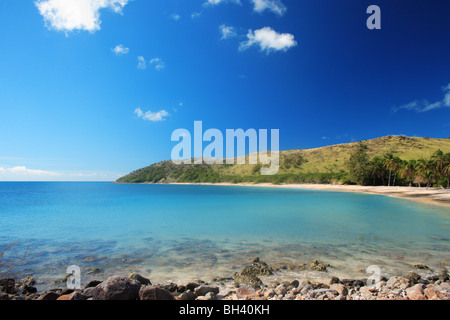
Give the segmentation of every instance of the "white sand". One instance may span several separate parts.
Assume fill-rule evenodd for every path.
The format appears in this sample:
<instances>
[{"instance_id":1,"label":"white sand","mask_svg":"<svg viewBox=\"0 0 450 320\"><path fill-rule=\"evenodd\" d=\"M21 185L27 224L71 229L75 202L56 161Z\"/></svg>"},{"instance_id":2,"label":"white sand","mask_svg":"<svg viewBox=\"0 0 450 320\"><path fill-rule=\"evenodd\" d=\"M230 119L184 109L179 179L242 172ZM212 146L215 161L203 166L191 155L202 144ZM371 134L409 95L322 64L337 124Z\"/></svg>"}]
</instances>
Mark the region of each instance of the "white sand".
<instances>
[{"instance_id":1,"label":"white sand","mask_svg":"<svg viewBox=\"0 0 450 320\"><path fill-rule=\"evenodd\" d=\"M341 192L352 192L376 194L403 198L450 207L450 189L417 187L411 187L395 186L391 187L383 186L368 186L346 185L305 184L288 184L276 185L268 183L255 184L249 183L241 183L237 184L227 183L196 183L174 183L172 184L185 185L198 185L221 186L235 186L275 188L303 189L312 190L317 190Z\"/></svg>"}]
</instances>

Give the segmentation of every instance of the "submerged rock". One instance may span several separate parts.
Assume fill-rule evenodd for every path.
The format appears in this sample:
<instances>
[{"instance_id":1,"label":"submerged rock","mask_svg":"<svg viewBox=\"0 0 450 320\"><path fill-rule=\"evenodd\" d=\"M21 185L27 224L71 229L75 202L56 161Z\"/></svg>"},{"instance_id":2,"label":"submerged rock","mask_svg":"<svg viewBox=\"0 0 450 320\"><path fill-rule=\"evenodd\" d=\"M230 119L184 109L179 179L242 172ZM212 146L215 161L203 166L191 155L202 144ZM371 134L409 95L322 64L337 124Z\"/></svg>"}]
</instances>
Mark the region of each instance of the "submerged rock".
<instances>
[{"instance_id":1,"label":"submerged rock","mask_svg":"<svg viewBox=\"0 0 450 320\"><path fill-rule=\"evenodd\" d=\"M308 264L307 267L309 269L315 271L325 272L327 271L327 267L329 267L332 265L328 264L323 264L318 261L318 260L314 260Z\"/></svg>"},{"instance_id":2,"label":"submerged rock","mask_svg":"<svg viewBox=\"0 0 450 320\"><path fill-rule=\"evenodd\" d=\"M240 287L238 286L245 285L250 285L256 288L261 286L262 282L258 276L263 275L270 276L268 275L273 275L273 269L266 263L258 260L257 262L254 262L250 265L245 266L240 272L236 272L232 277L235 281L235 286Z\"/></svg>"},{"instance_id":3,"label":"submerged rock","mask_svg":"<svg viewBox=\"0 0 450 320\"><path fill-rule=\"evenodd\" d=\"M273 271L287 270L289 268L285 265L276 265L272 267Z\"/></svg>"},{"instance_id":4,"label":"submerged rock","mask_svg":"<svg viewBox=\"0 0 450 320\"><path fill-rule=\"evenodd\" d=\"M255 262L250 265L246 266L241 270L240 274L243 275L256 275L254 276L263 275L271 275L273 274L273 270L267 263L259 261L258 261L256 262Z\"/></svg>"},{"instance_id":5,"label":"submerged rock","mask_svg":"<svg viewBox=\"0 0 450 320\"><path fill-rule=\"evenodd\" d=\"M15 286L16 284L14 279L10 278L6 278L4 279L0 279L0 292L3 292L8 294L12 294L16 293L16 289Z\"/></svg>"}]
</instances>

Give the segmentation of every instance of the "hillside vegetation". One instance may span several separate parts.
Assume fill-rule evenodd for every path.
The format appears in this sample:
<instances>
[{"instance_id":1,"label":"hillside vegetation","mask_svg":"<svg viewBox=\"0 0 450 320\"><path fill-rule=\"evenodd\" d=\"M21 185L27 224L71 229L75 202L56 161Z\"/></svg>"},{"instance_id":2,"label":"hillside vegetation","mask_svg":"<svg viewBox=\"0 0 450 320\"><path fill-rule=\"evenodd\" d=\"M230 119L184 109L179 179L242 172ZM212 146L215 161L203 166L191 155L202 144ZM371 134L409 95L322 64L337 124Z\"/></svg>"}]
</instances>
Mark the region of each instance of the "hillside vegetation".
<instances>
[{"instance_id":1,"label":"hillside vegetation","mask_svg":"<svg viewBox=\"0 0 450 320\"><path fill-rule=\"evenodd\" d=\"M282 183L365 183L354 178L350 171L349 162L351 156L358 148L359 142L348 143L312 149L280 151L280 168L278 174L274 176L260 176L260 165L242 165L176 165L169 161L161 162L133 172L116 181L122 183L135 183L206 182L216 183L221 182L250 182L259 183L263 182ZM450 138L444 139L396 136L388 136L361 142L366 146L365 151L369 163L372 159L383 158L390 154L393 158L407 162L411 160L430 159L437 150L441 150L445 154L450 153ZM410 179L400 177L400 166L395 174L399 176L397 180L397 184L406 184ZM380 176L373 180L380 184L387 183L384 178ZM385 168L387 174L388 168Z\"/></svg>"}]
</instances>

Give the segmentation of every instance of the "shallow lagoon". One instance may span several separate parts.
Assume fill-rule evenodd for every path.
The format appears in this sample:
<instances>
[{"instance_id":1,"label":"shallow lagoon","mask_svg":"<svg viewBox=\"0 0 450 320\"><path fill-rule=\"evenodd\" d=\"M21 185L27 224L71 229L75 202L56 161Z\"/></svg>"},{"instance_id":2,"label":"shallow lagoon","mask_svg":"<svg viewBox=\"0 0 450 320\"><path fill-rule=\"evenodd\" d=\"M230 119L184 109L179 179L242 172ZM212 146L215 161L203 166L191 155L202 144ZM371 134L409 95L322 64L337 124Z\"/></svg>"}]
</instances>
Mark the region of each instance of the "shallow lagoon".
<instances>
[{"instance_id":1,"label":"shallow lagoon","mask_svg":"<svg viewBox=\"0 0 450 320\"><path fill-rule=\"evenodd\" d=\"M327 276L335 275L350 278L366 277L361 271L370 265L378 265L387 276L405 273L411 270L413 264L424 263L437 271L450 261L450 208L425 204L409 200L376 195L287 189L215 186L163 185L135 185L104 183L40 183L0 182L0 247L13 243L16 252L8 258L17 257L27 249L27 258L22 266L15 269L17 278L32 274L38 278L42 287L53 287L64 277L67 266L76 264L82 268L83 281L136 271L156 282L170 281L181 282L197 278L208 281L216 277L228 277L250 259L257 256L270 264L302 264L317 259L333 266ZM296 271L284 271L276 275L283 278L320 277L325 275Z\"/></svg>"}]
</instances>

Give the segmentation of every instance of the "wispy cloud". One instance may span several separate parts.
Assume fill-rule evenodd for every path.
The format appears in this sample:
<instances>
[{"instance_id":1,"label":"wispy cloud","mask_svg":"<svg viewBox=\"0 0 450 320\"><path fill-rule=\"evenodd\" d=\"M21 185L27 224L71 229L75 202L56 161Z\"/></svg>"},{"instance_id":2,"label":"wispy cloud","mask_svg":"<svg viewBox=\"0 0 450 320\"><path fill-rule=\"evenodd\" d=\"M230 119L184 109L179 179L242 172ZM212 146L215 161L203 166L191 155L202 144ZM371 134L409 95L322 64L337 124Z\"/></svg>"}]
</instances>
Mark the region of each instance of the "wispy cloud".
<instances>
[{"instance_id":1,"label":"wispy cloud","mask_svg":"<svg viewBox=\"0 0 450 320\"><path fill-rule=\"evenodd\" d=\"M241 4L241 1L239 0L207 0L204 2L204 6L213 6L217 5L232 2L230 3Z\"/></svg>"},{"instance_id":2,"label":"wispy cloud","mask_svg":"<svg viewBox=\"0 0 450 320\"><path fill-rule=\"evenodd\" d=\"M267 10L268 10L280 16L284 15L286 13L287 9L285 5L279 0L251 0L254 6L254 11L261 13Z\"/></svg>"},{"instance_id":3,"label":"wispy cloud","mask_svg":"<svg viewBox=\"0 0 450 320\"><path fill-rule=\"evenodd\" d=\"M88 178L89 177L95 177L99 175L96 173L70 173L69 176L76 177Z\"/></svg>"},{"instance_id":4,"label":"wispy cloud","mask_svg":"<svg viewBox=\"0 0 450 320\"><path fill-rule=\"evenodd\" d=\"M269 27L265 27L254 31L250 30L247 35L248 40L240 43L240 50L245 50L253 46L259 46L261 51L265 51L267 53L274 51L286 51L291 48L297 46L294 35L287 33L278 33Z\"/></svg>"},{"instance_id":5,"label":"wispy cloud","mask_svg":"<svg viewBox=\"0 0 450 320\"><path fill-rule=\"evenodd\" d=\"M39 170L29 169L24 166L15 166L17 167L8 168L0 167L0 174L11 174L25 176L56 176L60 175L59 173L41 170Z\"/></svg>"},{"instance_id":6,"label":"wispy cloud","mask_svg":"<svg viewBox=\"0 0 450 320\"><path fill-rule=\"evenodd\" d=\"M97 172L53 172L42 170L30 169L24 166L16 166L8 168L0 166L0 181L113 181L123 175L123 173L101 171Z\"/></svg>"},{"instance_id":7,"label":"wispy cloud","mask_svg":"<svg viewBox=\"0 0 450 320\"><path fill-rule=\"evenodd\" d=\"M43 17L47 27L54 30L66 32L70 32L75 30L88 31L92 33L98 31L102 22L100 19L100 10L108 8L114 12L121 14L124 7L128 4L129 0L38 0L34 3Z\"/></svg>"},{"instance_id":8,"label":"wispy cloud","mask_svg":"<svg viewBox=\"0 0 450 320\"><path fill-rule=\"evenodd\" d=\"M171 17L171 19L175 21L179 21L181 18L182 17L178 14L172 14Z\"/></svg>"},{"instance_id":9,"label":"wispy cloud","mask_svg":"<svg viewBox=\"0 0 450 320\"><path fill-rule=\"evenodd\" d=\"M237 32L236 32L234 27L230 26L225 26L227 25L223 24L219 26L219 31L221 35L221 40L223 40L235 37L237 36Z\"/></svg>"},{"instance_id":10,"label":"wispy cloud","mask_svg":"<svg viewBox=\"0 0 450 320\"><path fill-rule=\"evenodd\" d=\"M170 114L165 110L161 110L157 112L150 112L152 111L143 112L140 108L136 108L134 112L138 117L148 121L155 122L165 121L168 116L170 116Z\"/></svg>"},{"instance_id":11,"label":"wispy cloud","mask_svg":"<svg viewBox=\"0 0 450 320\"><path fill-rule=\"evenodd\" d=\"M443 87L444 96L442 100L435 102L431 103L426 100L419 101L421 100L416 100L404 105L397 107L392 108L393 112L396 112L402 110L414 111L418 113L421 113L446 107L450 107L450 82L448 85Z\"/></svg>"},{"instance_id":12,"label":"wispy cloud","mask_svg":"<svg viewBox=\"0 0 450 320\"><path fill-rule=\"evenodd\" d=\"M150 64L155 66L154 67L154 68L159 71L165 68L165 63L162 59L157 57L150 60Z\"/></svg>"},{"instance_id":13,"label":"wispy cloud","mask_svg":"<svg viewBox=\"0 0 450 320\"><path fill-rule=\"evenodd\" d=\"M117 56L124 55L129 53L129 48L126 47L121 44L118 45L114 48L112 50Z\"/></svg>"},{"instance_id":14,"label":"wispy cloud","mask_svg":"<svg viewBox=\"0 0 450 320\"><path fill-rule=\"evenodd\" d=\"M143 56L139 56L137 57L138 63L137 68L141 70L145 70L147 68L147 64L145 58Z\"/></svg>"},{"instance_id":15,"label":"wispy cloud","mask_svg":"<svg viewBox=\"0 0 450 320\"><path fill-rule=\"evenodd\" d=\"M202 12L193 12L191 15L191 19L194 19L200 17L202 14Z\"/></svg>"}]
</instances>

